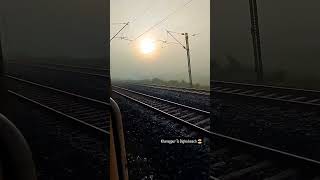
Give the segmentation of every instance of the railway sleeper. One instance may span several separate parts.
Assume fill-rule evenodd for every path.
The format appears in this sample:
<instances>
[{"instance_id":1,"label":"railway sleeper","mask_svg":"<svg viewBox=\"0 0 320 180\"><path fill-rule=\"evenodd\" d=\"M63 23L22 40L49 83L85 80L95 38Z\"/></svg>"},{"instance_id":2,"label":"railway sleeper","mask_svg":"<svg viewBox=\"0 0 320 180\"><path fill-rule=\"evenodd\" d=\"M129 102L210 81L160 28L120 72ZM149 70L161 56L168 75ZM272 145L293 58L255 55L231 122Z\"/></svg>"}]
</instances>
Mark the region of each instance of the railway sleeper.
<instances>
[{"instance_id":1,"label":"railway sleeper","mask_svg":"<svg viewBox=\"0 0 320 180\"><path fill-rule=\"evenodd\" d=\"M168 105L165 105L161 104L163 105L158 105L160 106L156 108L163 111L165 110L163 109L166 109L172 106Z\"/></svg>"},{"instance_id":2,"label":"railway sleeper","mask_svg":"<svg viewBox=\"0 0 320 180\"><path fill-rule=\"evenodd\" d=\"M168 113L170 113L170 111L176 110L177 107L173 106L169 106L169 107L162 110Z\"/></svg>"},{"instance_id":3,"label":"railway sleeper","mask_svg":"<svg viewBox=\"0 0 320 180\"><path fill-rule=\"evenodd\" d=\"M249 95L253 95L251 94L257 91L255 90L247 90L243 92L239 92L239 93Z\"/></svg>"},{"instance_id":4,"label":"railway sleeper","mask_svg":"<svg viewBox=\"0 0 320 180\"><path fill-rule=\"evenodd\" d=\"M195 115L194 113L190 112L191 113L186 113L185 115L178 117L181 119L183 119L191 117Z\"/></svg>"},{"instance_id":5,"label":"railway sleeper","mask_svg":"<svg viewBox=\"0 0 320 180\"><path fill-rule=\"evenodd\" d=\"M307 103L317 103L315 104L320 103L320 99L313 99L306 102Z\"/></svg>"},{"instance_id":6,"label":"railway sleeper","mask_svg":"<svg viewBox=\"0 0 320 180\"><path fill-rule=\"evenodd\" d=\"M233 90L228 91L225 93L237 93L243 90L241 89L235 89Z\"/></svg>"},{"instance_id":7,"label":"railway sleeper","mask_svg":"<svg viewBox=\"0 0 320 180\"><path fill-rule=\"evenodd\" d=\"M207 119L204 119L200 121L195 123L196 126L201 126L205 125L209 123L210 125L210 118L205 118Z\"/></svg>"},{"instance_id":8,"label":"railway sleeper","mask_svg":"<svg viewBox=\"0 0 320 180\"><path fill-rule=\"evenodd\" d=\"M180 108L176 107L176 108L169 111L167 111L167 113L172 114L172 113L176 113L180 111Z\"/></svg>"},{"instance_id":9,"label":"railway sleeper","mask_svg":"<svg viewBox=\"0 0 320 180\"><path fill-rule=\"evenodd\" d=\"M241 169L237 171L234 171L228 174L218 177L219 180L230 180L239 179L240 177L244 177L251 173L255 172L262 169L267 168L273 165L272 164L272 163L268 161L262 161L252 166Z\"/></svg>"},{"instance_id":10,"label":"railway sleeper","mask_svg":"<svg viewBox=\"0 0 320 180\"><path fill-rule=\"evenodd\" d=\"M308 98L306 97L297 97L293 99L289 99L292 101L300 101L300 102Z\"/></svg>"},{"instance_id":11,"label":"railway sleeper","mask_svg":"<svg viewBox=\"0 0 320 180\"><path fill-rule=\"evenodd\" d=\"M203 115L198 115L189 119L187 119L185 120L191 123L196 124L194 123L204 118Z\"/></svg>"},{"instance_id":12,"label":"railway sleeper","mask_svg":"<svg viewBox=\"0 0 320 180\"><path fill-rule=\"evenodd\" d=\"M295 178L298 174L297 170L293 169L286 169L271 177L266 178L263 180L285 180Z\"/></svg>"}]
</instances>

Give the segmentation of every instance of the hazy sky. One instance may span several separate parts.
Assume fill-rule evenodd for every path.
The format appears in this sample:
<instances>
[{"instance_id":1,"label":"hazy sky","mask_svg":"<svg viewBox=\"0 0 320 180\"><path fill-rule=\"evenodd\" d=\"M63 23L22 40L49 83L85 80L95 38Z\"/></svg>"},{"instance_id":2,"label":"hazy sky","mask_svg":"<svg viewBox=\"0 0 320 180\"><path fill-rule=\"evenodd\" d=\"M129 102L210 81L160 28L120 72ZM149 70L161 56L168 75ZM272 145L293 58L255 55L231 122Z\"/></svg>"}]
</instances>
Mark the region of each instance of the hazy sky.
<instances>
[{"instance_id":1,"label":"hazy sky","mask_svg":"<svg viewBox=\"0 0 320 180\"><path fill-rule=\"evenodd\" d=\"M210 0L193 0L192 2L155 28L134 42L129 44L129 41L114 39L111 43L111 74L113 79L141 79L158 77L163 79L172 80L184 80L188 81L187 60L186 52L180 45L169 45L163 44L159 41L156 42L156 48L153 54L147 57L143 56L139 48L140 41L145 38L149 38L155 40L167 40L171 42L175 42L175 40L169 36L167 37L166 29L171 31L180 32L187 32L190 34L199 34L196 36L190 36L191 63L192 67L193 78L196 83L209 84L210 68L209 70L210 58ZM110 35L113 36L123 25L114 23L133 22L126 28L118 36L125 36L134 39L161 20L176 9L184 5L188 0L111 0ZM184 36L175 33L176 38L184 44L185 42Z\"/></svg>"},{"instance_id":2,"label":"hazy sky","mask_svg":"<svg viewBox=\"0 0 320 180\"><path fill-rule=\"evenodd\" d=\"M320 62L320 38L319 34L320 30L320 2L317 0L300 1L302 0L258 0L261 36L262 56L265 69L269 71L282 69L287 70L293 75L305 74L308 75L320 76L319 70ZM221 60L225 54L232 55L242 62L243 62L253 67L253 56L251 39L250 34L250 23L249 2L236 0L214 0L214 29L213 31L215 40L214 45L214 57Z\"/></svg>"},{"instance_id":3,"label":"hazy sky","mask_svg":"<svg viewBox=\"0 0 320 180\"><path fill-rule=\"evenodd\" d=\"M17 0L0 0L0 19L1 29L5 31L8 48L10 57L22 56L43 57L59 57L64 56L68 57L81 58L93 57L97 58L106 57L105 52L106 45L104 44L107 27L106 0L52 0L50 1L36 0L21 1Z\"/></svg>"}]
</instances>

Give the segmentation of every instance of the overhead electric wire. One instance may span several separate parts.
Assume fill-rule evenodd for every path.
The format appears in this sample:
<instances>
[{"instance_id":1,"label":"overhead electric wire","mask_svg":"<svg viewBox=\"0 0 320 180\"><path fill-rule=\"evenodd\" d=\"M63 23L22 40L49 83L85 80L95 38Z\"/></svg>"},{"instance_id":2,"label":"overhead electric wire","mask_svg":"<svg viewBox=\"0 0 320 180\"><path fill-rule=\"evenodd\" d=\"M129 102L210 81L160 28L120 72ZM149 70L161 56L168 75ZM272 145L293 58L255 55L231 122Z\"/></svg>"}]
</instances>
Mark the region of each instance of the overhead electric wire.
<instances>
[{"instance_id":1,"label":"overhead electric wire","mask_svg":"<svg viewBox=\"0 0 320 180\"><path fill-rule=\"evenodd\" d=\"M125 24L114 36L110 39L110 43L123 29L130 23L128 22L126 23Z\"/></svg>"},{"instance_id":2,"label":"overhead electric wire","mask_svg":"<svg viewBox=\"0 0 320 180\"><path fill-rule=\"evenodd\" d=\"M177 34L184 35L184 33L182 32L169 31L169 32ZM196 36L200 34L201 33L195 33L190 36ZM168 30L167 29L167 31L168 31Z\"/></svg>"},{"instance_id":3,"label":"overhead electric wire","mask_svg":"<svg viewBox=\"0 0 320 180\"><path fill-rule=\"evenodd\" d=\"M122 37L114 37L117 39L129 41L133 41L132 40L125 36L120 36Z\"/></svg>"},{"instance_id":4,"label":"overhead electric wire","mask_svg":"<svg viewBox=\"0 0 320 180\"><path fill-rule=\"evenodd\" d=\"M140 15L136 17L131 21L129 21L131 25L136 21L138 21L136 20L142 17L151 9L152 9L152 7L153 3L151 1L151 5L146 8ZM126 39L131 42L132 41L134 41L128 38Z\"/></svg>"},{"instance_id":5,"label":"overhead electric wire","mask_svg":"<svg viewBox=\"0 0 320 180\"><path fill-rule=\"evenodd\" d=\"M181 32L170 31L168 32L179 34L184 34ZM168 31L168 30L167 29L167 31Z\"/></svg>"},{"instance_id":6,"label":"overhead electric wire","mask_svg":"<svg viewBox=\"0 0 320 180\"><path fill-rule=\"evenodd\" d=\"M166 44L178 44L180 43L173 42L169 42L165 40L156 40Z\"/></svg>"},{"instance_id":7,"label":"overhead electric wire","mask_svg":"<svg viewBox=\"0 0 320 180\"><path fill-rule=\"evenodd\" d=\"M167 33L172 37L185 49L187 48L177 39L170 33L171 32L167 30Z\"/></svg>"},{"instance_id":8,"label":"overhead electric wire","mask_svg":"<svg viewBox=\"0 0 320 180\"><path fill-rule=\"evenodd\" d=\"M139 17L134 18L130 23L132 24L133 23L138 19L142 17L143 17L143 15L151 9L152 9L153 4L151 1L151 5L142 12L144 13L141 13Z\"/></svg>"},{"instance_id":9,"label":"overhead electric wire","mask_svg":"<svg viewBox=\"0 0 320 180\"><path fill-rule=\"evenodd\" d=\"M116 25L125 24L127 23L112 23L112 25Z\"/></svg>"},{"instance_id":10,"label":"overhead electric wire","mask_svg":"<svg viewBox=\"0 0 320 180\"><path fill-rule=\"evenodd\" d=\"M145 34L153 29L157 26L164 22L165 21L174 14L176 13L181 9L185 7L193 1L194 0L191 0L189 1L182 6L176 9L161 20L149 28L133 40L135 41Z\"/></svg>"},{"instance_id":11,"label":"overhead electric wire","mask_svg":"<svg viewBox=\"0 0 320 180\"><path fill-rule=\"evenodd\" d=\"M116 38L116 37L125 27L129 25L129 23L132 24L139 18L143 16L145 13L151 9L153 4L151 2L151 6L150 6L144 10L142 14L138 17L134 18L133 20L126 23L112 23L113 25L117 25L124 24L125 26L118 31L110 40L111 43L112 39ZM121 37L117 39L132 41L134 41L128 38L128 36L125 40L122 36L122 38Z\"/></svg>"}]
</instances>

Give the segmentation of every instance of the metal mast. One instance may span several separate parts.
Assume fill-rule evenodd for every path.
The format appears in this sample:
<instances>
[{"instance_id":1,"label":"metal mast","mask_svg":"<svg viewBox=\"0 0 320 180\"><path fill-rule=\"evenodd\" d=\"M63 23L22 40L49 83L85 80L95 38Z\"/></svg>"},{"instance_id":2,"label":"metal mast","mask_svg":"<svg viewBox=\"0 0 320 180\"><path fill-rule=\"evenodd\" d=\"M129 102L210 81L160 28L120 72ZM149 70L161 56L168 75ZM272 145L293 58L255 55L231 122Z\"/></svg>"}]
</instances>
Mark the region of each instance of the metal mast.
<instances>
[{"instance_id":1,"label":"metal mast","mask_svg":"<svg viewBox=\"0 0 320 180\"><path fill-rule=\"evenodd\" d=\"M259 82L263 82L263 66L261 52L260 34L259 29L259 21L258 17L257 4L256 0L249 0L250 8L251 26L251 32L253 44L254 53L255 65L255 70L257 77L257 81Z\"/></svg>"},{"instance_id":2,"label":"metal mast","mask_svg":"<svg viewBox=\"0 0 320 180\"><path fill-rule=\"evenodd\" d=\"M194 86L193 85L192 80L191 68L190 55L189 42L188 33L184 33L186 42L186 46L185 48L187 52L188 65L188 69L189 79L190 87Z\"/></svg>"},{"instance_id":3,"label":"metal mast","mask_svg":"<svg viewBox=\"0 0 320 180\"><path fill-rule=\"evenodd\" d=\"M182 33L180 34L186 36L185 37L186 45L183 45L171 32L173 31L168 31L167 29L167 33L176 41L186 50L187 54L188 71L189 79L189 83L190 87L193 87L192 77L191 66L190 54L189 39L188 33ZM196 35L195 33L193 36ZM177 33L179 34L181 33Z\"/></svg>"},{"instance_id":4,"label":"metal mast","mask_svg":"<svg viewBox=\"0 0 320 180\"><path fill-rule=\"evenodd\" d=\"M2 42L3 44L2 38L2 34L0 30L0 113L5 113L6 110L7 96L6 88L5 83L5 77L4 64L4 60L3 53L4 55L3 49Z\"/></svg>"}]
</instances>

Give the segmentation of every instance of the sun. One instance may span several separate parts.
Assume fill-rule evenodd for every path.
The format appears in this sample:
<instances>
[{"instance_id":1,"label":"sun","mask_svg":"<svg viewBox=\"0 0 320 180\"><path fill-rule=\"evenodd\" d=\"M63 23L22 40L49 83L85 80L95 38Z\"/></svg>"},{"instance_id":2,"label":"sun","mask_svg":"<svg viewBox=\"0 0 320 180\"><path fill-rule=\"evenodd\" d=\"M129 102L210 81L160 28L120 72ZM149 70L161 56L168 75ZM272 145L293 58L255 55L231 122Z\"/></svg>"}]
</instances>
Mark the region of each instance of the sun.
<instances>
[{"instance_id":1,"label":"sun","mask_svg":"<svg viewBox=\"0 0 320 180\"><path fill-rule=\"evenodd\" d=\"M155 43L152 39L148 38L143 39L140 43L140 49L143 54L148 54L152 53L155 49L156 47Z\"/></svg>"}]
</instances>

